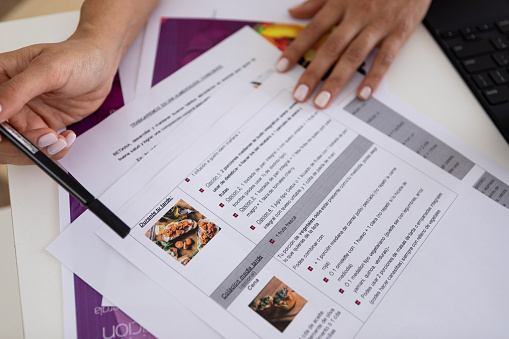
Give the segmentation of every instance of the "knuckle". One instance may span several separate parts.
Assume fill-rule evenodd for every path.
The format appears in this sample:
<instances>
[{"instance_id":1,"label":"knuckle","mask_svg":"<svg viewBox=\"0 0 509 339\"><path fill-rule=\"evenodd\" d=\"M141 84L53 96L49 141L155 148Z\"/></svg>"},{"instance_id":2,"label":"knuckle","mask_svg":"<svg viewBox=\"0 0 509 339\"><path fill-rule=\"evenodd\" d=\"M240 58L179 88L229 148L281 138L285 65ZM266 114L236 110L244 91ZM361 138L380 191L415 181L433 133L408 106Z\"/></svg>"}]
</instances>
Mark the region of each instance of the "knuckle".
<instances>
[{"instance_id":1,"label":"knuckle","mask_svg":"<svg viewBox=\"0 0 509 339\"><path fill-rule=\"evenodd\" d=\"M348 62L352 64L358 64L362 62L364 58L365 52L363 48L356 46L351 46L353 47L349 48L345 54L345 57Z\"/></svg>"},{"instance_id":2,"label":"knuckle","mask_svg":"<svg viewBox=\"0 0 509 339\"><path fill-rule=\"evenodd\" d=\"M363 36L358 38L360 45L363 46L375 45L375 44L378 40L380 36L380 30L375 26L369 26L371 27L367 27L363 32L362 35Z\"/></svg>"},{"instance_id":3,"label":"knuckle","mask_svg":"<svg viewBox=\"0 0 509 339\"><path fill-rule=\"evenodd\" d=\"M305 83L312 86L313 85L317 83L320 79L322 75L320 74L312 68L307 68L305 72L303 74L300 82Z\"/></svg>"},{"instance_id":4,"label":"knuckle","mask_svg":"<svg viewBox=\"0 0 509 339\"><path fill-rule=\"evenodd\" d=\"M387 27L392 25L393 21L389 13L382 13L376 20L374 23L374 24L377 29L382 31L387 29Z\"/></svg>"},{"instance_id":5,"label":"knuckle","mask_svg":"<svg viewBox=\"0 0 509 339\"><path fill-rule=\"evenodd\" d=\"M332 93L337 93L343 87L345 83L345 79L342 77L338 75L332 75L327 79L326 84L324 87L327 87L330 91Z\"/></svg>"},{"instance_id":6,"label":"knuckle","mask_svg":"<svg viewBox=\"0 0 509 339\"><path fill-rule=\"evenodd\" d=\"M379 53L378 60L381 66L382 65L384 67L389 67L393 62L395 58L395 53L389 50L380 50Z\"/></svg>"},{"instance_id":7,"label":"knuckle","mask_svg":"<svg viewBox=\"0 0 509 339\"><path fill-rule=\"evenodd\" d=\"M321 23L320 23L316 20L312 20L305 28L303 31L307 36L321 36L323 33L323 29Z\"/></svg>"},{"instance_id":8,"label":"knuckle","mask_svg":"<svg viewBox=\"0 0 509 339\"><path fill-rule=\"evenodd\" d=\"M366 79L366 82L372 84L378 84L382 81L383 75L380 73L372 73L371 75L370 73ZM373 85L372 87L374 87Z\"/></svg>"},{"instance_id":9,"label":"knuckle","mask_svg":"<svg viewBox=\"0 0 509 339\"><path fill-rule=\"evenodd\" d=\"M23 85L19 79L20 78L14 77L4 84L2 90L7 96L11 96L16 94L22 92L23 88Z\"/></svg>"},{"instance_id":10,"label":"knuckle","mask_svg":"<svg viewBox=\"0 0 509 339\"><path fill-rule=\"evenodd\" d=\"M343 46L340 42L335 39L328 39L322 46L322 51L326 56L334 58L337 58L340 54L342 50Z\"/></svg>"},{"instance_id":11,"label":"knuckle","mask_svg":"<svg viewBox=\"0 0 509 339\"><path fill-rule=\"evenodd\" d=\"M8 67L5 60L2 58L0 58L0 74L5 78L9 78L8 71Z\"/></svg>"},{"instance_id":12,"label":"knuckle","mask_svg":"<svg viewBox=\"0 0 509 339\"><path fill-rule=\"evenodd\" d=\"M365 1L360 1L358 2L356 7L355 16L361 17L364 16L368 16L376 12L376 6L375 1L367 0L363 0Z\"/></svg>"},{"instance_id":13,"label":"knuckle","mask_svg":"<svg viewBox=\"0 0 509 339\"><path fill-rule=\"evenodd\" d=\"M399 37L404 37L408 35L412 31L413 25L411 20L407 18L402 18L399 22L397 26L397 30Z\"/></svg>"}]
</instances>

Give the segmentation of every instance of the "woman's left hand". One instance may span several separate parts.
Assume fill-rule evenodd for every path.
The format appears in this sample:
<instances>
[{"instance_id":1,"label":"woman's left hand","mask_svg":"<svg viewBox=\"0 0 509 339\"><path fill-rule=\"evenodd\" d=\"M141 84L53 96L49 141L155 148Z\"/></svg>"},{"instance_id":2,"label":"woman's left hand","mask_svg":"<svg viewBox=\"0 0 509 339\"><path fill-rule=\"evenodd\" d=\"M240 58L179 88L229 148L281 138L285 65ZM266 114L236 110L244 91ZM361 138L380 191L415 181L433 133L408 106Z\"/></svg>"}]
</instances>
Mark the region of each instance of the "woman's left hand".
<instances>
[{"instance_id":1,"label":"woman's left hand","mask_svg":"<svg viewBox=\"0 0 509 339\"><path fill-rule=\"evenodd\" d=\"M319 108L326 108L340 92L350 78L374 48L380 47L370 70L358 88L357 95L360 99L368 99L378 86L392 63L396 55L426 14L432 0L309 0L289 10L291 15L298 18L312 18L310 22L284 52L276 64L276 69L281 72L285 72L296 64L301 57L321 38L330 32L331 28L336 27L318 50L315 56L299 80L294 91L295 100L302 102L308 99L326 73L332 68L331 73L314 99L314 104Z\"/></svg>"}]
</instances>

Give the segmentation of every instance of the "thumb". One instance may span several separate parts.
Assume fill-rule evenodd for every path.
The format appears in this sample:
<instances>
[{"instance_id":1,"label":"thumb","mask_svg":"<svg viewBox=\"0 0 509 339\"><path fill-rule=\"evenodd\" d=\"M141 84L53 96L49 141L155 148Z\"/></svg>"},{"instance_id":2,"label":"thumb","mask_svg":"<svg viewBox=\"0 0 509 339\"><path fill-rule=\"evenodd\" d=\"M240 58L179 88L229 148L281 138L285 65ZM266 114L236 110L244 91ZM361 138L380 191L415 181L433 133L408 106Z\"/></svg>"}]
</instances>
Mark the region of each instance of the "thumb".
<instances>
[{"instance_id":1,"label":"thumb","mask_svg":"<svg viewBox=\"0 0 509 339\"><path fill-rule=\"evenodd\" d=\"M10 79L0 84L0 123L10 118L21 110L25 104L34 98L48 91L52 90L51 71L42 65L30 64L27 68Z\"/></svg>"},{"instance_id":2,"label":"thumb","mask_svg":"<svg viewBox=\"0 0 509 339\"><path fill-rule=\"evenodd\" d=\"M290 14L294 17L297 18L310 18L314 16L324 5L326 1L327 0L309 0L289 9Z\"/></svg>"}]
</instances>

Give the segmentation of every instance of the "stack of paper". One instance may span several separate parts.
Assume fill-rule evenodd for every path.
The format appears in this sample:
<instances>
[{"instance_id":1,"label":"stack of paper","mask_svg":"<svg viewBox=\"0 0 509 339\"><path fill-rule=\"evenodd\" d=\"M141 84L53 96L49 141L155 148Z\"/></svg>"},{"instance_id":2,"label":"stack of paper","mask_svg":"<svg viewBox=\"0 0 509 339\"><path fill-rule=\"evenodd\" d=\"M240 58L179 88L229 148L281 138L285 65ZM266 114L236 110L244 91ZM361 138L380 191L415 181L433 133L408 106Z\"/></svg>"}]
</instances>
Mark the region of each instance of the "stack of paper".
<instances>
[{"instance_id":1,"label":"stack of paper","mask_svg":"<svg viewBox=\"0 0 509 339\"><path fill-rule=\"evenodd\" d=\"M235 21L157 18L158 42L173 41L171 45L159 45L151 57L158 77L152 77L148 87L165 78L79 137L64 165L90 188L133 229L127 239L121 239L88 212L81 214L47 249L73 272L116 306L93 305L97 320L116 315L98 327L102 336L156 336L199 335L209 337L313 338L432 337L501 337L507 330L509 293L503 288L509 274L501 259L509 255L506 243L509 216L508 173L392 96L383 87L365 103L354 98L363 74L357 73L330 108L319 112L312 104L294 102L291 92L303 68L298 67L283 76L272 69L280 53L274 34L262 34L269 28L288 38L299 26L272 25L240 18ZM92 176L83 150L101 135L101 149L93 155L95 172ZM184 52L170 48L187 30L191 30ZM76 280L76 290L90 295L82 281ZM78 338L88 321L77 319ZM115 134L102 133L102 129L117 130Z\"/></svg>"}]
</instances>

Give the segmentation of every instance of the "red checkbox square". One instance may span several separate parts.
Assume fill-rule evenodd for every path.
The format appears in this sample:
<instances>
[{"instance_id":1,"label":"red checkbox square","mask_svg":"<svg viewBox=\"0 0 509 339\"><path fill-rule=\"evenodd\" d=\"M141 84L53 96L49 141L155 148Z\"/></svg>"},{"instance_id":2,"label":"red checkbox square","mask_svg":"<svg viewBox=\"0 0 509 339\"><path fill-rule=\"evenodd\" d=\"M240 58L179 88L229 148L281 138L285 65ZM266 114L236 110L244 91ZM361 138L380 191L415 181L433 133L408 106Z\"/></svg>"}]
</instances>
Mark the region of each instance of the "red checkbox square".
<instances>
[{"instance_id":1,"label":"red checkbox square","mask_svg":"<svg viewBox=\"0 0 509 339\"><path fill-rule=\"evenodd\" d=\"M191 180L188 178L186 178L185 181L188 182Z\"/></svg>"},{"instance_id":2,"label":"red checkbox square","mask_svg":"<svg viewBox=\"0 0 509 339\"><path fill-rule=\"evenodd\" d=\"M219 204L220 207L224 207L224 204L222 203Z\"/></svg>"},{"instance_id":3,"label":"red checkbox square","mask_svg":"<svg viewBox=\"0 0 509 339\"><path fill-rule=\"evenodd\" d=\"M339 291L342 295L344 292L344 290L343 289L339 289Z\"/></svg>"},{"instance_id":4,"label":"red checkbox square","mask_svg":"<svg viewBox=\"0 0 509 339\"><path fill-rule=\"evenodd\" d=\"M237 215L239 214L235 213L232 215L236 218L239 216Z\"/></svg>"},{"instance_id":5,"label":"red checkbox square","mask_svg":"<svg viewBox=\"0 0 509 339\"><path fill-rule=\"evenodd\" d=\"M323 281L327 283L329 280L328 278L324 278Z\"/></svg>"},{"instance_id":6,"label":"red checkbox square","mask_svg":"<svg viewBox=\"0 0 509 339\"><path fill-rule=\"evenodd\" d=\"M272 244L275 242L272 238L270 241L271 245Z\"/></svg>"},{"instance_id":7,"label":"red checkbox square","mask_svg":"<svg viewBox=\"0 0 509 339\"><path fill-rule=\"evenodd\" d=\"M313 269L310 265L308 268L309 271L312 271Z\"/></svg>"},{"instance_id":8,"label":"red checkbox square","mask_svg":"<svg viewBox=\"0 0 509 339\"><path fill-rule=\"evenodd\" d=\"M205 191L203 190L205 189L201 188L198 190L203 193Z\"/></svg>"},{"instance_id":9,"label":"red checkbox square","mask_svg":"<svg viewBox=\"0 0 509 339\"><path fill-rule=\"evenodd\" d=\"M360 301L356 300L355 303L356 305L360 305L362 303Z\"/></svg>"},{"instance_id":10,"label":"red checkbox square","mask_svg":"<svg viewBox=\"0 0 509 339\"><path fill-rule=\"evenodd\" d=\"M255 228L255 226L250 226L251 230L254 230Z\"/></svg>"}]
</instances>

